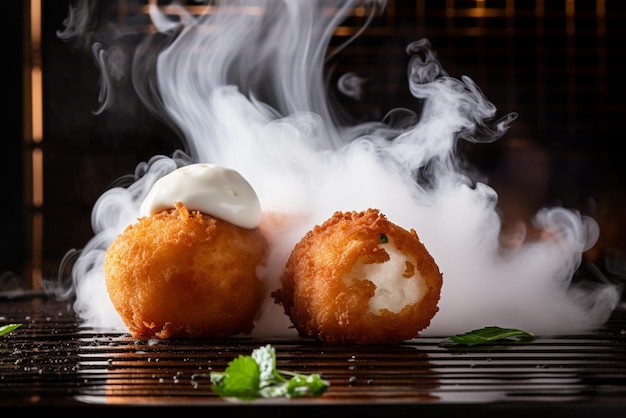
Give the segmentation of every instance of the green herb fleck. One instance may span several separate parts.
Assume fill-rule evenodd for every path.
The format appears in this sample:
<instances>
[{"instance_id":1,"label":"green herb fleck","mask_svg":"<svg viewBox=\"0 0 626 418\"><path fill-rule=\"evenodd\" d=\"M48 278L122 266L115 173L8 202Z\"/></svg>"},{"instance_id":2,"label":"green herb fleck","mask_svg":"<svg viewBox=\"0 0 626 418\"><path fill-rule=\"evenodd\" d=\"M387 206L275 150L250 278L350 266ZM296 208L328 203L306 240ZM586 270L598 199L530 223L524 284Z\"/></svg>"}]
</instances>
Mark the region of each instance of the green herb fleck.
<instances>
[{"instance_id":1,"label":"green herb fleck","mask_svg":"<svg viewBox=\"0 0 626 418\"><path fill-rule=\"evenodd\" d=\"M7 324L9 325L0 326L0 336L8 333L11 332L21 326L23 324Z\"/></svg>"},{"instance_id":2,"label":"green herb fleck","mask_svg":"<svg viewBox=\"0 0 626 418\"><path fill-rule=\"evenodd\" d=\"M471 346L489 344L496 341L508 340L512 338L517 342L522 343L528 343L533 341L536 337L531 333L517 329L509 328L503 328L495 326L492 326L470 331L466 333L449 337L443 340L439 344L440 347L449 347L462 345L465 346Z\"/></svg>"},{"instance_id":3,"label":"green herb fleck","mask_svg":"<svg viewBox=\"0 0 626 418\"><path fill-rule=\"evenodd\" d=\"M269 344L254 350L250 356L241 355L229 362L224 372L210 372L210 378L213 390L223 398L235 398L241 400L254 400L260 398L272 398L283 397L292 398L305 396L309 394L314 397L322 395L329 386L329 382L324 380L317 374L305 375L276 369L276 356L275 349Z\"/></svg>"},{"instance_id":4,"label":"green herb fleck","mask_svg":"<svg viewBox=\"0 0 626 418\"><path fill-rule=\"evenodd\" d=\"M388 238L385 233L381 233L379 236L379 242L385 244L383 243L388 243Z\"/></svg>"}]
</instances>

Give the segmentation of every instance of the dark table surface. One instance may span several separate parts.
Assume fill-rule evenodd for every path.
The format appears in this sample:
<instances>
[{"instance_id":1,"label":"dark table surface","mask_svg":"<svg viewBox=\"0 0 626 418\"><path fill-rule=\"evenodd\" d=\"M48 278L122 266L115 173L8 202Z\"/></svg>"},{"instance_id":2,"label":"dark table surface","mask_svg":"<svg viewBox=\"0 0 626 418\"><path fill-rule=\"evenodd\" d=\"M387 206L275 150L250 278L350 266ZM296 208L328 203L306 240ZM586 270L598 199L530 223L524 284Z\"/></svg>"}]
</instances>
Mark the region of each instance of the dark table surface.
<instances>
[{"instance_id":1,"label":"dark table surface","mask_svg":"<svg viewBox=\"0 0 626 418\"><path fill-rule=\"evenodd\" d=\"M0 410L5 414L14 409L35 410L83 414L94 408L144 408L148 410L170 408L200 409L230 416L249 416L250 412L284 416L317 416L326 412L344 416L456 416L477 415L534 416L626 416L626 309L619 307L605 326L589 334L554 338L539 338L528 344L507 342L486 346L458 349L439 347L441 338L423 337L403 344L374 346L330 346L310 340L258 340L243 338L216 340L135 340L127 334L105 332L84 327L73 311L71 301L58 301L37 294L0 300L0 324L21 323L21 327L0 338ZM319 398L271 399L248 402L224 400L213 392L209 377L211 371L223 371L230 360L241 354L249 355L252 350L264 344L272 344L277 352L277 368L304 373L318 373L330 382L329 390Z\"/></svg>"}]
</instances>

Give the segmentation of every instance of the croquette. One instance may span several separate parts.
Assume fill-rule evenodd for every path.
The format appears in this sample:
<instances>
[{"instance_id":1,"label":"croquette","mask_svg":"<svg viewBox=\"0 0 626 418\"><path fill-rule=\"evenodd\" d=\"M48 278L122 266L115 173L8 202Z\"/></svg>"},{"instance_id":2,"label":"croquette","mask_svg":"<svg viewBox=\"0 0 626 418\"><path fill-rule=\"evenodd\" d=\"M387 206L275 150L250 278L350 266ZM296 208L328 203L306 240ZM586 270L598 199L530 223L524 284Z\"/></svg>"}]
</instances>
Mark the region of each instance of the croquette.
<instances>
[{"instance_id":1,"label":"croquette","mask_svg":"<svg viewBox=\"0 0 626 418\"><path fill-rule=\"evenodd\" d=\"M113 305L134 337L154 337L162 339L181 337L222 337L250 333L254 326L255 317L266 292L256 273L257 267L263 263L268 247L267 239L258 228L243 228L197 211L190 211L178 201L174 208L153 215L140 218L138 222L127 227L106 250L104 265L106 287Z\"/></svg>"},{"instance_id":2,"label":"croquette","mask_svg":"<svg viewBox=\"0 0 626 418\"><path fill-rule=\"evenodd\" d=\"M281 305L301 337L318 339L330 344L377 344L396 343L418 337L420 331L427 327L437 312L443 277L434 259L420 240L414 229L407 230L389 221L379 210L369 209L362 212L337 212L323 224L315 226L296 244L287 261L279 290L272 292L275 302Z\"/></svg>"}]
</instances>

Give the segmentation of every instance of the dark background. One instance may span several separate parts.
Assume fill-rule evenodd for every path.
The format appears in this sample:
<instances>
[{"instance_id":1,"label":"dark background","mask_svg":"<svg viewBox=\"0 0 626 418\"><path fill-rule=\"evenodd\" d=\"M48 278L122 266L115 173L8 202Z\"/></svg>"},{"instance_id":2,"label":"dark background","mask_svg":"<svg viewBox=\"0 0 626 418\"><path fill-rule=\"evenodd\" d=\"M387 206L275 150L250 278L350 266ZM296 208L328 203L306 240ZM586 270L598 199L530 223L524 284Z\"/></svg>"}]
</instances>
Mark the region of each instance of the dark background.
<instances>
[{"instance_id":1,"label":"dark background","mask_svg":"<svg viewBox=\"0 0 626 418\"><path fill-rule=\"evenodd\" d=\"M624 280L626 245L626 209L624 187L626 176L622 146L625 114L624 47L626 14L621 0L485 1L485 17L476 17L476 6L482 2L433 0L397 1L388 1L388 8L357 41L332 60L334 75L351 70L369 78L363 101L339 99L347 116L357 121L381 119L390 108L418 106L407 90L406 71L408 60L404 48L411 42L426 36L432 43L446 71L454 77L470 76L497 107L499 116L515 111L520 116L503 139L492 144L463 144L461 150L500 194L500 209L506 222L529 218L539 207L556 205L573 208L598 220L602 237L584 259L595 264L613 280ZM40 269L42 277L54 277L67 250L83 247L91 237L90 211L98 197L120 177L133 172L137 164L157 154L169 155L182 145L176 134L142 105L124 78L120 83L115 107L97 116L92 112L98 108L98 70L88 53L60 40L57 35L68 13L68 1L42 0L42 44L40 55L32 56L28 38L28 2L11 0L3 2L7 15L22 23L19 31L13 25L3 25L6 54L4 63L7 85L5 121L7 132L3 139L2 168L6 184L0 228L0 272L5 288L8 276L21 279L25 288L40 286L33 278L33 269ZM44 76L43 107L44 136L41 144L33 144L23 121L29 118L30 97L26 88L30 65L40 59ZM30 156L34 148L41 148L44 158L44 204L35 208L31 200ZM122 22L137 16L133 8L145 1L102 2L101 16ZM354 16L345 25L357 28L364 20Z\"/></svg>"}]
</instances>

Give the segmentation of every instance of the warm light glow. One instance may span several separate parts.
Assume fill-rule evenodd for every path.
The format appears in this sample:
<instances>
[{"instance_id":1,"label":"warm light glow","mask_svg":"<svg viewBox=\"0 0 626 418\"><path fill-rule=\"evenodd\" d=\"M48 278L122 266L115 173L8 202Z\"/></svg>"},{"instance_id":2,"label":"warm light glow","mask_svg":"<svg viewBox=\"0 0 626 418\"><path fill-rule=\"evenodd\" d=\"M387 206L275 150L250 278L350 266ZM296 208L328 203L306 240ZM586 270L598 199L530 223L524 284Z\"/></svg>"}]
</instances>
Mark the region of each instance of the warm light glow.
<instances>
[{"instance_id":1,"label":"warm light glow","mask_svg":"<svg viewBox=\"0 0 626 418\"><path fill-rule=\"evenodd\" d=\"M31 0L31 37L33 41L37 40L38 44L41 38L41 24L40 26L41 18L41 0Z\"/></svg>"},{"instance_id":2,"label":"warm light glow","mask_svg":"<svg viewBox=\"0 0 626 418\"><path fill-rule=\"evenodd\" d=\"M458 16L477 18L500 17L504 15L513 16L514 12L514 0L507 0L505 8L499 7L487 7L485 4L485 0L476 0L475 7L467 6L456 6L454 0L448 0L446 4L446 17L451 18Z\"/></svg>"},{"instance_id":3,"label":"warm light glow","mask_svg":"<svg viewBox=\"0 0 626 418\"><path fill-rule=\"evenodd\" d=\"M605 0L597 0L596 5L596 12L597 18L604 18L606 15L606 7Z\"/></svg>"},{"instance_id":4,"label":"warm light glow","mask_svg":"<svg viewBox=\"0 0 626 418\"><path fill-rule=\"evenodd\" d=\"M366 9L363 7L356 7L354 11L354 15L358 17L362 17L366 15Z\"/></svg>"},{"instance_id":5,"label":"warm light glow","mask_svg":"<svg viewBox=\"0 0 626 418\"><path fill-rule=\"evenodd\" d=\"M537 0L535 6L535 13L538 18L543 18L544 16L545 11L544 10L544 4L543 0Z\"/></svg>"},{"instance_id":6,"label":"warm light glow","mask_svg":"<svg viewBox=\"0 0 626 418\"><path fill-rule=\"evenodd\" d=\"M354 34L354 32L353 28L346 26L340 26L338 27L337 27L334 33L335 35L340 37L343 36L350 36Z\"/></svg>"},{"instance_id":7,"label":"warm light glow","mask_svg":"<svg viewBox=\"0 0 626 418\"><path fill-rule=\"evenodd\" d=\"M33 66L31 73L32 103L32 141L39 144L43 138L43 116L42 83L42 71L40 66Z\"/></svg>"},{"instance_id":8,"label":"warm light glow","mask_svg":"<svg viewBox=\"0 0 626 418\"><path fill-rule=\"evenodd\" d=\"M221 6L226 10L235 14L257 15L256 16L262 15L265 11L264 8L259 6L237 7ZM217 6L205 5L191 6L193 5L184 5L184 11L193 15L210 15L215 13ZM167 15L181 15L181 8L176 6L168 5L159 5L160 9ZM142 6L138 9L145 14L149 14L150 7L157 4L157 1L151 0L149 5Z\"/></svg>"},{"instance_id":9,"label":"warm light glow","mask_svg":"<svg viewBox=\"0 0 626 418\"><path fill-rule=\"evenodd\" d=\"M32 56L31 81L32 101L31 105L32 117L32 140L36 143L41 142L43 135L43 126L42 79L42 74L40 54L41 42L41 0L31 0L31 46Z\"/></svg>"},{"instance_id":10,"label":"warm light glow","mask_svg":"<svg viewBox=\"0 0 626 418\"><path fill-rule=\"evenodd\" d=\"M455 12L456 10L454 4L454 0L447 0L446 5L446 17L448 18L452 18L454 17L456 13Z\"/></svg>"},{"instance_id":11,"label":"warm light glow","mask_svg":"<svg viewBox=\"0 0 626 418\"><path fill-rule=\"evenodd\" d=\"M508 18L512 18L516 15L515 14L514 0L507 0L505 8L505 14L507 17Z\"/></svg>"},{"instance_id":12,"label":"warm light glow","mask_svg":"<svg viewBox=\"0 0 626 418\"><path fill-rule=\"evenodd\" d=\"M41 148L34 148L32 152L32 167L33 191L32 198L34 207L41 207L43 203L43 152Z\"/></svg>"},{"instance_id":13,"label":"warm light glow","mask_svg":"<svg viewBox=\"0 0 626 418\"><path fill-rule=\"evenodd\" d=\"M575 33L575 0L567 0L565 5L566 23L566 31L568 36L573 36Z\"/></svg>"},{"instance_id":14,"label":"warm light glow","mask_svg":"<svg viewBox=\"0 0 626 418\"><path fill-rule=\"evenodd\" d=\"M30 136L33 146L31 159L32 191L32 205L34 209L32 217L32 285L35 290L41 289L42 285L43 218L43 214L37 210L43 206L43 151L40 146L43 139L43 88L41 50L41 0L30 0L30 54L31 58L30 77L30 104L31 113L30 117L31 127Z\"/></svg>"},{"instance_id":15,"label":"warm light glow","mask_svg":"<svg viewBox=\"0 0 626 418\"><path fill-rule=\"evenodd\" d=\"M605 22L606 14L606 9L605 0L597 0L596 7L596 15L598 23L598 27L597 31L599 36L602 37L606 34L606 26Z\"/></svg>"},{"instance_id":16,"label":"warm light glow","mask_svg":"<svg viewBox=\"0 0 626 418\"><path fill-rule=\"evenodd\" d=\"M482 18L486 17L486 13L485 4L484 0L477 0L476 3L476 7L472 10L470 12L473 17L477 17Z\"/></svg>"},{"instance_id":17,"label":"warm light glow","mask_svg":"<svg viewBox=\"0 0 626 418\"><path fill-rule=\"evenodd\" d=\"M567 0L566 3L565 9L566 15L569 19L570 18L574 17L575 13L575 0Z\"/></svg>"}]
</instances>

